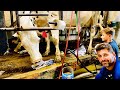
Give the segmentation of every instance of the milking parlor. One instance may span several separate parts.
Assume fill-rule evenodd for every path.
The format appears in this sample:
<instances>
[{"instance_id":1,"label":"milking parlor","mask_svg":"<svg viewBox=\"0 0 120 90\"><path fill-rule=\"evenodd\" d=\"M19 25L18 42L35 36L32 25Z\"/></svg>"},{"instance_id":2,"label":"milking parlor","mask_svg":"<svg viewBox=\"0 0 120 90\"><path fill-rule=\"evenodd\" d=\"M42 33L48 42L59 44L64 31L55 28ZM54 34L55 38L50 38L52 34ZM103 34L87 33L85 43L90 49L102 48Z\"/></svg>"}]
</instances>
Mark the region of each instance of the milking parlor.
<instances>
[{"instance_id":1,"label":"milking parlor","mask_svg":"<svg viewBox=\"0 0 120 90\"><path fill-rule=\"evenodd\" d=\"M105 69L106 74L109 70L112 66L113 68L118 67L116 63L120 56L119 52L120 44L119 30L120 24L120 11L0 11L0 79L94 79L99 78L103 76L100 71ZM108 44L114 40L115 47L112 47L114 52L113 52L108 49L104 48L98 48L97 46L105 42ZM107 31L108 30L104 28L114 29L114 34L108 33L105 34L101 32L103 29ZM108 80L110 75L104 74L108 76L108 78L104 78ZM116 74L112 74L114 80ZM108 57L117 56L113 59ZM107 50L104 52L101 50ZM109 40L113 40L109 42ZM109 35L107 36L104 35ZM120 63L119 66L120 68Z\"/></svg>"}]
</instances>

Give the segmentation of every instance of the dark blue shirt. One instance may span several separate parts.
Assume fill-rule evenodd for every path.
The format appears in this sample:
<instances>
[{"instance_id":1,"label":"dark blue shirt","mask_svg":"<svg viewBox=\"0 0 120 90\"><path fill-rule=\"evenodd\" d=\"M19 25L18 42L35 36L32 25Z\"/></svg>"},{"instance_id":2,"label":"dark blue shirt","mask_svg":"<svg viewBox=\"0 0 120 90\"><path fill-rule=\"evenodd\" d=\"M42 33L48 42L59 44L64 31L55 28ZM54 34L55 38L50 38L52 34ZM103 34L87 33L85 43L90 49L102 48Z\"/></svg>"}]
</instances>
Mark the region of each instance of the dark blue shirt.
<instances>
[{"instance_id":1,"label":"dark blue shirt","mask_svg":"<svg viewBox=\"0 0 120 90\"><path fill-rule=\"evenodd\" d=\"M113 70L109 71L109 70L105 68L107 67L103 67L99 70L101 71L96 75L95 79L120 79L120 60L117 59L114 67Z\"/></svg>"},{"instance_id":2,"label":"dark blue shirt","mask_svg":"<svg viewBox=\"0 0 120 90\"><path fill-rule=\"evenodd\" d=\"M115 53L117 58L118 58L119 49L117 44L115 40L113 38L111 43L110 41L109 43L112 47Z\"/></svg>"}]
</instances>

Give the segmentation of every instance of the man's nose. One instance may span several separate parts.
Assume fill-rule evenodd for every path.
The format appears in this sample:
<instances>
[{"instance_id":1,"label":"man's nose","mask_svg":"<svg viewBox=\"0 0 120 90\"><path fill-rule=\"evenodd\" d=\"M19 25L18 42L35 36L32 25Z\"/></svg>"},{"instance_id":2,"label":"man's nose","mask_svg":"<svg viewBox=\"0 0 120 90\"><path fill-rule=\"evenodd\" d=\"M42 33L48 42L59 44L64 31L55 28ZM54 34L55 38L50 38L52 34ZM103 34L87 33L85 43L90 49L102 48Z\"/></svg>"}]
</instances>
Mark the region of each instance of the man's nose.
<instances>
[{"instance_id":1,"label":"man's nose","mask_svg":"<svg viewBox=\"0 0 120 90\"><path fill-rule=\"evenodd\" d=\"M105 58L104 56L101 56L101 59L102 61L106 59Z\"/></svg>"}]
</instances>

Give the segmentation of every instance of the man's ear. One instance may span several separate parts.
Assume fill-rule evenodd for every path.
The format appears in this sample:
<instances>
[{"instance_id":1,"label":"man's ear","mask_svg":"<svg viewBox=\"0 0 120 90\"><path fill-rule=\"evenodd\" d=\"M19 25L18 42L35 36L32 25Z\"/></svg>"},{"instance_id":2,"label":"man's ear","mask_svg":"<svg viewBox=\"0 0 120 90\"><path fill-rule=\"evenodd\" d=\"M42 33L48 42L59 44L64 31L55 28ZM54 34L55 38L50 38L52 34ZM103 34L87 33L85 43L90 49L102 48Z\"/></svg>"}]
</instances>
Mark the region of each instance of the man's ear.
<instances>
[{"instance_id":1,"label":"man's ear","mask_svg":"<svg viewBox=\"0 0 120 90\"><path fill-rule=\"evenodd\" d=\"M108 34L111 39L112 35L110 34Z\"/></svg>"},{"instance_id":2,"label":"man's ear","mask_svg":"<svg viewBox=\"0 0 120 90\"><path fill-rule=\"evenodd\" d=\"M110 33L109 35L110 39L112 36Z\"/></svg>"}]
</instances>

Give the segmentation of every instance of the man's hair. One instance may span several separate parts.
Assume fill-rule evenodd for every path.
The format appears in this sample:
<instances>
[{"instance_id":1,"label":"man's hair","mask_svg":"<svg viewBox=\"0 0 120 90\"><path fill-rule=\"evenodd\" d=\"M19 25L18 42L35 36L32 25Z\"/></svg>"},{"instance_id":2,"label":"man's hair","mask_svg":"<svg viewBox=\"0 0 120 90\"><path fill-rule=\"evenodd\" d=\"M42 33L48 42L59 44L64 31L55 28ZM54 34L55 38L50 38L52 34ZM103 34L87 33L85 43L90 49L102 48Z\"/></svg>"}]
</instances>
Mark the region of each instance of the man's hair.
<instances>
[{"instance_id":1,"label":"man's hair","mask_svg":"<svg viewBox=\"0 0 120 90\"><path fill-rule=\"evenodd\" d=\"M99 43L101 44L97 44L95 47L96 51L99 51L103 49L106 49L110 52L114 52L110 44L106 43Z\"/></svg>"},{"instance_id":2,"label":"man's hair","mask_svg":"<svg viewBox=\"0 0 120 90\"><path fill-rule=\"evenodd\" d=\"M114 36L115 30L112 28L108 27L106 28L105 28L100 31L101 33L104 32L107 34L112 34L110 35Z\"/></svg>"}]
</instances>

